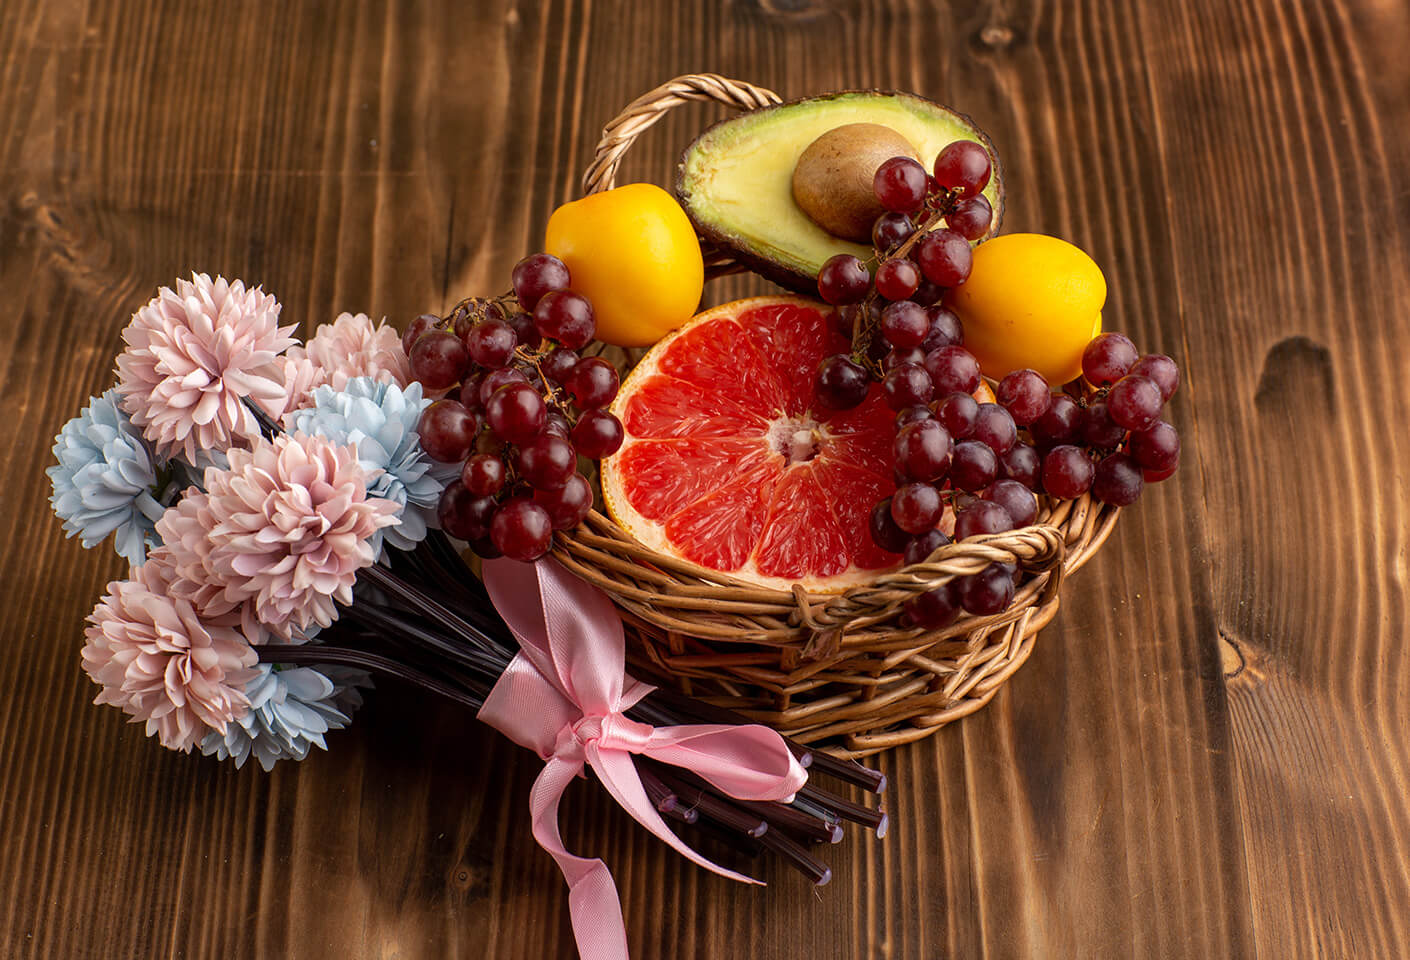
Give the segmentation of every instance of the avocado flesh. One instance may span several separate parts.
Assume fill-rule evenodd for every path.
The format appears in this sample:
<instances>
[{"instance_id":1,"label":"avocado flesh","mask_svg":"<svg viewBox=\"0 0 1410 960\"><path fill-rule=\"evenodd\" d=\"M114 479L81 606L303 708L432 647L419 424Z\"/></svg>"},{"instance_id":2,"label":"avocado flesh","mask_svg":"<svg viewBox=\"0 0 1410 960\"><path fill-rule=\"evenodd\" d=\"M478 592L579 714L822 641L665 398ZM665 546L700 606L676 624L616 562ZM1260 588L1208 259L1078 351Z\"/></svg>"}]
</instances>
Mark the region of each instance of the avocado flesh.
<instances>
[{"instance_id":1,"label":"avocado flesh","mask_svg":"<svg viewBox=\"0 0 1410 960\"><path fill-rule=\"evenodd\" d=\"M728 247L760 272L793 289L816 292L816 275L827 258L843 252L865 259L872 255L872 248L830 234L808 217L793 199L791 186L794 167L803 151L824 132L848 123L874 123L889 127L912 143L923 163L929 166L942 148L955 140L970 139L983 143L994 159L994 172L984 192L995 211L993 234L1002 214L1002 186L997 158L988 138L966 118L926 99L906 94L852 92L794 102L743 114L711 127L687 148L682 160L676 192L702 236Z\"/></svg>"}]
</instances>

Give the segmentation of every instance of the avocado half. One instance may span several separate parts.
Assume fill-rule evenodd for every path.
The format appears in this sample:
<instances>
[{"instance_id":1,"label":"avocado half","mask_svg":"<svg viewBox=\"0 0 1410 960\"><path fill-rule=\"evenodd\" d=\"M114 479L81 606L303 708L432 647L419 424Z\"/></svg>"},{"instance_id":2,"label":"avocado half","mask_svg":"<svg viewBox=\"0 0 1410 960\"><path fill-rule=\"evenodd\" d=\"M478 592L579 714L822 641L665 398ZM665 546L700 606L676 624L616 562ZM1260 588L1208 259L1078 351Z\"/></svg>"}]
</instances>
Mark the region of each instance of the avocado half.
<instances>
[{"instance_id":1,"label":"avocado half","mask_svg":"<svg viewBox=\"0 0 1410 960\"><path fill-rule=\"evenodd\" d=\"M1004 192L999 158L988 136L967 117L914 94L882 91L847 91L761 108L714 124L689 145L682 156L675 192L701 237L729 249L738 260L785 287L817 296L816 277L823 263L834 254L849 253L867 260L872 248L832 235L810 219L794 201L791 186L794 167L803 151L823 133L848 123L874 123L889 127L910 141L928 169L941 149L953 141L968 139L981 143L990 154L993 167L990 183L984 191L995 212L988 238L996 233L1002 220Z\"/></svg>"}]
</instances>

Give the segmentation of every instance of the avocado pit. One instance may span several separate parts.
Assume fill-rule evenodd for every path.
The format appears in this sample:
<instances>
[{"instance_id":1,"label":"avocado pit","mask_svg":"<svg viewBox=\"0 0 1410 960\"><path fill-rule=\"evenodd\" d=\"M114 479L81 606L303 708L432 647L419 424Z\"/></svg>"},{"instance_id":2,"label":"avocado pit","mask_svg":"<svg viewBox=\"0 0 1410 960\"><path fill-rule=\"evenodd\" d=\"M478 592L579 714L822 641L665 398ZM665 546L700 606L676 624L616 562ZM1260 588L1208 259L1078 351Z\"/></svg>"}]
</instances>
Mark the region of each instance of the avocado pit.
<instances>
[{"instance_id":1,"label":"avocado pit","mask_svg":"<svg viewBox=\"0 0 1410 960\"><path fill-rule=\"evenodd\" d=\"M826 131L803 150L794 168L791 182L793 198L803 212L814 222L833 235L858 242L869 242L874 221L886 211L874 195L873 181L877 167L894 156L905 156L919 160L914 146L895 130L877 123L857 122L842 125Z\"/></svg>"}]
</instances>

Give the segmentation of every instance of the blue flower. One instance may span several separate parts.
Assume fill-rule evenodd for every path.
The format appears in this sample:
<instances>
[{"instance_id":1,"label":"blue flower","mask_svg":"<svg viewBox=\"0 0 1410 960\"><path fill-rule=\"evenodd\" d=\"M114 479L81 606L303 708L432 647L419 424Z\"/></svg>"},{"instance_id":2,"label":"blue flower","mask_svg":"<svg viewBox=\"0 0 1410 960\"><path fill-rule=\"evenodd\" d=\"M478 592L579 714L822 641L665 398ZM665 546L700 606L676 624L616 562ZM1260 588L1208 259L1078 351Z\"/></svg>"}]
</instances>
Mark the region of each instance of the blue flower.
<instances>
[{"instance_id":1,"label":"blue flower","mask_svg":"<svg viewBox=\"0 0 1410 960\"><path fill-rule=\"evenodd\" d=\"M325 732L346 727L362 700L359 687L371 687L371 677L363 671L336 665L279 668L267 663L259 663L256 677L249 681L243 691L250 702L250 712L228 724L225 735L213 730L200 742L203 755L234 760L239 769L252 755L267 772L281 759L303 760L313 745L326 750Z\"/></svg>"},{"instance_id":2,"label":"blue flower","mask_svg":"<svg viewBox=\"0 0 1410 960\"><path fill-rule=\"evenodd\" d=\"M149 444L118 404L118 392L110 390L91 401L79 416L67 422L55 439L53 453L59 463L46 469L54 490L50 501L68 536L80 536L83 547L92 548L114 533L116 551L134 566L144 563L147 548L161 545L154 525L164 509L154 495L158 483L156 458Z\"/></svg>"},{"instance_id":3,"label":"blue flower","mask_svg":"<svg viewBox=\"0 0 1410 960\"><path fill-rule=\"evenodd\" d=\"M368 495L389 499L403 506L399 524L378 531L371 540L374 551L381 555L383 534L390 545L406 551L425 538L429 524L434 524L436 504L445 485L456 475L459 466L434 463L421 449L417 428L423 409L431 403L422 396L420 383L413 383L403 390L394 383L378 382L365 376L351 379L341 392L326 385L314 390L312 407L293 412L287 424L292 430L321 435L335 442L356 445L360 465L370 472L382 471L368 484Z\"/></svg>"}]
</instances>

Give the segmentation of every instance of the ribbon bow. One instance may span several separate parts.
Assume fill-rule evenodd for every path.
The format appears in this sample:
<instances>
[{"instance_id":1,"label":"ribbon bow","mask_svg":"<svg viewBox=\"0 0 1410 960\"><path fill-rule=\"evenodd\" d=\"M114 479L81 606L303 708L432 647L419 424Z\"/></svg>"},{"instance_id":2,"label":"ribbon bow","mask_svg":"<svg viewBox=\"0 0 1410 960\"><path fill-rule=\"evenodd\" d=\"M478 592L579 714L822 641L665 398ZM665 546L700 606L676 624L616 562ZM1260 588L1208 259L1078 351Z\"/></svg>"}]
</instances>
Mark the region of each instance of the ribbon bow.
<instances>
[{"instance_id":1,"label":"ribbon bow","mask_svg":"<svg viewBox=\"0 0 1410 960\"><path fill-rule=\"evenodd\" d=\"M643 826L697 865L743 883L760 882L715 864L681 841L667 826L648 797L630 755L637 754L688 769L738 799L787 801L807 780L806 774L777 732L759 725L687 725L658 728L631 720L623 714L655 688L628 677L624 671L624 639L621 620L608 597L547 558L532 564L508 560L487 561L482 576L494 605L522 647L490 693L477 716L547 761L533 785L530 800L534 839L556 860L569 886L569 905L575 935L582 960L626 960L629 954L619 898L609 870L600 859L574 856L564 846L558 827L558 806L566 786L589 765L619 805Z\"/></svg>"}]
</instances>

